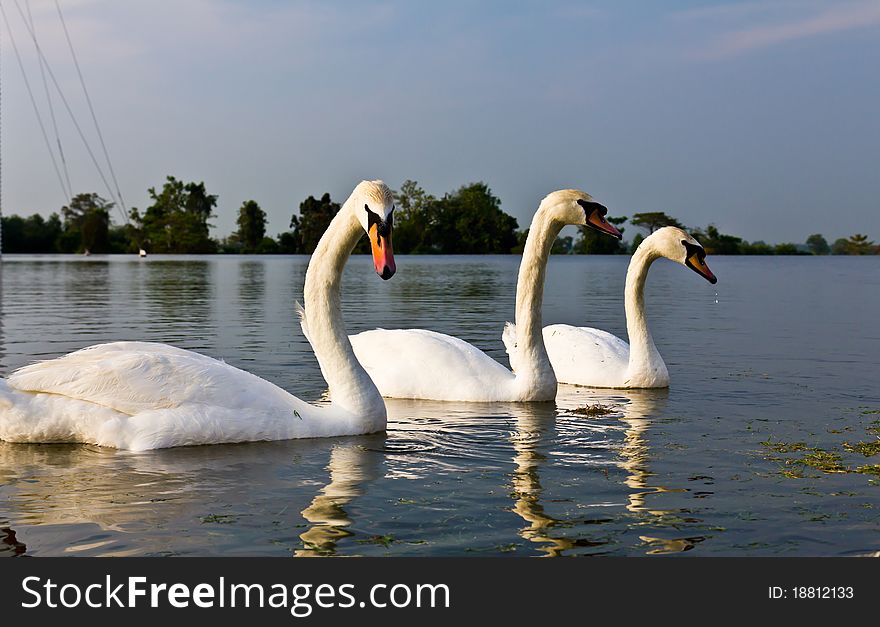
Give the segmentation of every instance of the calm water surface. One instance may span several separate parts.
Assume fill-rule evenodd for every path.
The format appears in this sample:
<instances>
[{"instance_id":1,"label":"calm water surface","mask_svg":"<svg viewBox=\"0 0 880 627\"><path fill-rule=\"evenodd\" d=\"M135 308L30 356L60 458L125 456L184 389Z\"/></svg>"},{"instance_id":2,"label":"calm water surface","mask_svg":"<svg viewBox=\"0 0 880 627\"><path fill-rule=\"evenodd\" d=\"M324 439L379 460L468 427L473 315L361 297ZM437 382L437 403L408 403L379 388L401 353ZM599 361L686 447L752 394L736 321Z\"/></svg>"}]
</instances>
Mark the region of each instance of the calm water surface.
<instances>
[{"instance_id":1,"label":"calm water surface","mask_svg":"<svg viewBox=\"0 0 880 627\"><path fill-rule=\"evenodd\" d=\"M136 454L83 445L29 445L0 443L0 555L506 555L517 556L681 554L690 555L860 555L880 551L880 477L870 470L880 456L865 456L857 444L877 441L880 403L880 258L720 258L708 260L720 281L715 287L681 266L663 261L652 267L647 292L651 329L673 379L670 391L608 391L562 386L556 404L471 404L389 401L388 433L362 437L194 447ZM296 322L292 302L300 298L307 257L91 258L6 256L0 271L0 377L35 359L51 358L94 343L125 339L161 341L222 358L312 401L326 391L317 363ZM512 317L518 257L402 257L392 281L380 281L366 257L353 257L344 276L344 310L350 333L380 326L429 328L463 337L507 364L500 337L503 322ZM626 257L553 257L548 275L543 320L596 326L625 337L622 297ZM591 418L571 411L595 402L614 406L611 414Z\"/></svg>"}]
</instances>

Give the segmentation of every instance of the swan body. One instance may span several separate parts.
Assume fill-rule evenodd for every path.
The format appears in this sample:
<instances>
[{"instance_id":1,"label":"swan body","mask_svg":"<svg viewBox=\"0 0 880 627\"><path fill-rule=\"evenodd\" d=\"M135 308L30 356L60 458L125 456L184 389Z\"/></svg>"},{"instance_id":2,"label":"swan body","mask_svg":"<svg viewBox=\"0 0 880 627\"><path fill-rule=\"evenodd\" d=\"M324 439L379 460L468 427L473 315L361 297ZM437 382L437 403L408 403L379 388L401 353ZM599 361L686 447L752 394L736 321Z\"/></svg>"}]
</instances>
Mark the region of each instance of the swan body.
<instances>
[{"instance_id":1,"label":"swan body","mask_svg":"<svg viewBox=\"0 0 880 627\"><path fill-rule=\"evenodd\" d=\"M541 203L531 223L519 271L516 300L516 319L524 330L523 341L516 351L519 366L515 374L474 346L456 337L421 329L388 330L374 329L350 337L356 355L375 383L382 395L387 397L451 401L491 402L508 401L553 401L557 385L541 334L541 307L546 266L552 244L565 224L587 225L619 238L619 232L605 220L606 208L592 200L588 194L577 190L561 190L549 194Z\"/></svg>"},{"instance_id":2,"label":"swan body","mask_svg":"<svg viewBox=\"0 0 880 627\"><path fill-rule=\"evenodd\" d=\"M393 398L425 399L447 401L495 402L502 401L553 400L556 390L555 379L550 376L549 362L545 376L532 379L526 383L522 377L518 382L516 375L484 352L465 341L453 336L422 329L375 329L352 336L352 344L357 355L383 396ZM385 354L380 347L396 358L389 364Z\"/></svg>"},{"instance_id":3,"label":"swan body","mask_svg":"<svg viewBox=\"0 0 880 627\"><path fill-rule=\"evenodd\" d=\"M543 337L553 369L559 382L577 385L605 388L667 388L670 380L667 368L654 343L647 324L644 303L644 290L648 269L655 260L664 257L686 265L714 284L717 280L705 263L705 252L698 242L682 230L675 227L663 227L645 238L631 258L627 273L625 292L625 308L629 343L603 330L562 324L551 325L543 328ZM517 351L517 328L509 324L504 330L502 338L514 368Z\"/></svg>"},{"instance_id":4,"label":"swan body","mask_svg":"<svg viewBox=\"0 0 880 627\"><path fill-rule=\"evenodd\" d=\"M329 225L309 263L304 286L305 308L301 310L302 323L333 395L333 403L319 407L303 401L274 384L214 358L164 344L144 342L117 342L92 346L67 355L21 368L0 384L0 439L13 442L82 442L123 449L144 450L187 445L352 435L384 430L387 416L381 395L355 357L345 331L340 309L341 273L354 245L365 230L370 234L377 273L388 279L395 271L390 242L392 192L380 181L363 181Z\"/></svg>"}]
</instances>

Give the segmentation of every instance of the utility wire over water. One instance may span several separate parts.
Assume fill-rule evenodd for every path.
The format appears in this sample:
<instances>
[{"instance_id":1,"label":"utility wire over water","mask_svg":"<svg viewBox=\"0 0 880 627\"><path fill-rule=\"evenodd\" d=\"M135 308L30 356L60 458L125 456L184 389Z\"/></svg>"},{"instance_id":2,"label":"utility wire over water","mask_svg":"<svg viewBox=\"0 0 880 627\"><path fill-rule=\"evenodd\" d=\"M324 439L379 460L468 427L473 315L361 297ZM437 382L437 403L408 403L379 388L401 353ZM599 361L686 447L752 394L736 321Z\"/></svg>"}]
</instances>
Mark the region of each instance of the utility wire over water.
<instances>
[{"instance_id":1,"label":"utility wire over water","mask_svg":"<svg viewBox=\"0 0 880 627\"><path fill-rule=\"evenodd\" d=\"M182 448L134 454L84 445L0 445L0 555L480 555L535 556L676 554L688 555L862 555L877 551L880 526L876 466L880 401L876 387L880 338L869 323L880 310L880 275L875 258L776 259L713 257L713 269L724 278L724 307L714 306L715 290L663 262L654 269L646 289L647 317L673 379L669 391L593 390L562 385L557 403L440 403L388 400L388 433L357 437ZM11 256L3 260L0 320L0 377L34 359L53 357L90 344L124 338L168 342L221 358L316 401L324 394L323 378L288 304L300 294L307 257L104 258ZM364 278L369 259L354 257L344 277L344 314L351 333L380 326L423 326L462 337L506 364L500 330L512 312L517 259L504 257L400 257L407 271L379 289ZM592 324L625 338L621 294L627 259L612 257L552 257L545 296L544 323Z\"/></svg>"}]
</instances>

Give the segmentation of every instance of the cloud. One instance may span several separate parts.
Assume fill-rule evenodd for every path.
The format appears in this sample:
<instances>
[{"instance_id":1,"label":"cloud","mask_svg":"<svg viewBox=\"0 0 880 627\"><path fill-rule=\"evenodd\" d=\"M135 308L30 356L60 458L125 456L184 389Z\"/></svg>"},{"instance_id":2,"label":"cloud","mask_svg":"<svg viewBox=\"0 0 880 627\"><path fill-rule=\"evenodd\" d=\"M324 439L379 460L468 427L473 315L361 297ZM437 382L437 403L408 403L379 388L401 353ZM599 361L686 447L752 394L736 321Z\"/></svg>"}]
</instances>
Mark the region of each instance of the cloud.
<instances>
[{"instance_id":1,"label":"cloud","mask_svg":"<svg viewBox=\"0 0 880 627\"><path fill-rule=\"evenodd\" d=\"M726 58L793 41L827 34L880 25L880 2L872 1L853 4L839 4L820 13L807 17L774 24L757 25L724 34L717 38L703 56L710 58Z\"/></svg>"}]
</instances>

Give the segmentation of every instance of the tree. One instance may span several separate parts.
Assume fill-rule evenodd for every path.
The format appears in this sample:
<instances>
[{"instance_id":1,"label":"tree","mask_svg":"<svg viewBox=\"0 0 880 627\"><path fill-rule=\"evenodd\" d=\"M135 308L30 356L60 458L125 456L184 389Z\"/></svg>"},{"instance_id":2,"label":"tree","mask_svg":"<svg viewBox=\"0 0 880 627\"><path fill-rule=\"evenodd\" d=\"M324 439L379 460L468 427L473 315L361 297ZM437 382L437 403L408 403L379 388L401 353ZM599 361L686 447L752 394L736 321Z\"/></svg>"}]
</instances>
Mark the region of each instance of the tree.
<instances>
[{"instance_id":1,"label":"tree","mask_svg":"<svg viewBox=\"0 0 880 627\"><path fill-rule=\"evenodd\" d=\"M431 251L446 254L508 254L517 244L517 220L501 210L499 199L493 195L489 187L483 181L463 186L457 191L431 203L433 214L425 239L430 246Z\"/></svg>"},{"instance_id":2,"label":"tree","mask_svg":"<svg viewBox=\"0 0 880 627\"><path fill-rule=\"evenodd\" d=\"M257 246L255 250L256 254L276 254L281 252L278 241L270 237L264 237Z\"/></svg>"},{"instance_id":3,"label":"tree","mask_svg":"<svg viewBox=\"0 0 880 627\"><path fill-rule=\"evenodd\" d=\"M645 238L641 233L637 233L634 237L630 245L630 249L629 250L630 254L634 254Z\"/></svg>"},{"instance_id":4,"label":"tree","mask_svg":"<svg viewBox=\"0 0 880 627\"><path fill-rule=\"evenodd\" d=\"M574 244L572 236L558 236L554 242L551 249L551 254L568 254L572 253Z\"/></svg>"},{"instance_id":5,"label":"tree","mask_svg":"<svg viewBox=\"0 0 880 627\"><path fill-rule=\"evenodd\" d=\"M573 252L577 254L616 254L626 252L626 248L621 241L607 234L599 232L593 228L585 226L579 226L580 237L573 247ZM625 215L618 217L606 217L608 222L615 225L622 234L625 229L621 226L628 219Z\"/></svg>"},{"instance_id":6,"label":"tree","mask_svg":"<svg viewBox=\"0 0 880 627\"><path fill-rule=\"evenodd\" d=\"M293 230L296 252L310 254L314 251L320 239L335 215L339 212L341 205L332 201L329 193L325 193L319 200L310 195L299 206L299 217L295 214L292 216L290 226Z\"/></svg>"},{"instance_id":7,"label":"tree","mask_svg":"<svg viewBox=\"0 0 880 627\"><path fill-rule=\"evenodd\" d=\"M830 253L830 247L826 239L820 234L812 234L806 240L806 245L814 255L826 255Z\"/></svg>"},{"instance_id":8,"label":"tree","mask_svg":"<svg viewBox=\"0 0 880 627\"><path fill-rule=\"evenodd\" d=\"M147 190L153 202L142 217L136 210L132 210L132 219L142 240L139 244L156 253L206 253L217 252L217 243L210 238L208 220L214 215L213 211L217 203L217 196L208 194L203 183L186 183L168 175L160 193L154 187Z\"/></svg>"},{"instance_id":9,"label":"tree","mask_svg":"<svg viewBox=\"0 0 880 627\"><path fill-rule=\"evenodd\" d=\"M641 213L635 213L631 221L632 225L645 229L649 235L661 227L668 226L674 226L680 228L685 228L679 221L663 212L643 212Z\"/></svg>"},{"instance_id":10,"label":"tree","mask_svg":"<svg viewBox=\"0 0 880 627\"><path fill-rule=\"evenodd\" d=\"M63 219L63 231L59 240L59 247L62 252L75 252L110 253L110 239L109 235L110 221L110 210L114 207L114 203L106 200L95 193L82 193L73 197L68 206L62 207L61 212Z\"/></svg>"},{"instance_id":11,"label":"tree","mask_svg":"<svg viewBox=\"0 0 880 627\"><path fill-rule=\"evenodd\" d=\"M393 236L394 248L401 253L417 253L430 252L431 246L427 239L435 209L436 198L428 193L413 180L406 180L401 186L399 191L394 192L395 207L394 214L394 231Z\"/></svg>"},{"instance_id":12,"label":"tree","mask_svg":"<svg viewBox=\"0 0 880 627\"><path fill-rule=\"evenodd\" d=\"M57 244L63 229L58 213L52 213L48 219L43 218L40 214L34 214L25 218L13 214L2 218L2 251L8 253L20 253L43 254L57 252Z\"/></svg>"},{"instance_id":13,"label":"tree","mask_svg":"<svg viewBox=\"0 0 880 627\"><path fill-rule=\"evenodd\" d=\"M295 254L300 252L297 238L293 232L290 231L279 234L277 239L278 243L278 252L284 254Z\"/></svg>"},{"instance_id":14,"label":"tree","mask_svg":"<svg viewBox=\"0 0 880 627\"><path fill-rule=\"evenodd\" d=\"M863 255L876 254L876 249L873 241L869 241L867 235L861 234L854 234L847 239L841 238L835 241L832 247L832 254Z\"/></svg>"},{"instance_id":15,"label":"tree","mask_svg":"<svg viewBox=\"0 0 880 627\"><path fill-rule=\"evenodd\" d=\"M744 241L740 246L740 253L747 255L769 255L774 254L774 247L766 243L762 240L758 240L750 243Z\"/></svg>"},{"instance_id":16,"label":"tree","mask_svg":"<svg viewBox=\"0 0 880 627\"><path fill-rule=\"evenodd\" d=\"M744 242L741 238L730 235L720 233L718 229L713 225L709 225L705 231L695 230L691 233L695 239L700 242L708 254L716 254L733 255L742 253L741 248Z\"/></svg>"},{"instance_id":17,"label":"tree","mask_svg":"<svg viewBox=\"0 0 880 627\"><path fill-rule=\"evenodd\" d=\"M137 253L140 247L138 243L139 239L137 232L134 226L128 223L123 225L115 225L111 224L109 232L110 248L110 253Z\"/></svg>"},{"instance_id":18,"label":"tree","mask_svg":"<svg viewBox=\"0 0 880 627\"><path fill-rule=\"evenodd\" d=\"M266 223L266 214L255 201L249 200L244 202L240 208L237 221L238 229L235 234L241 243L243 248L243 252L250 253L255 252L262 243L265 237Z\"/></svg>"},{"instance_id":19,"label":"tree","mask_svg":"<svg viewBox=\"0 0 880 627\"><path fill-rule=\"evenodd\" d=\"M774 253L777 255L797 255L801 253L796 244L792 243L778 243L774 248Z\"/></svg>"}]
</instances>

